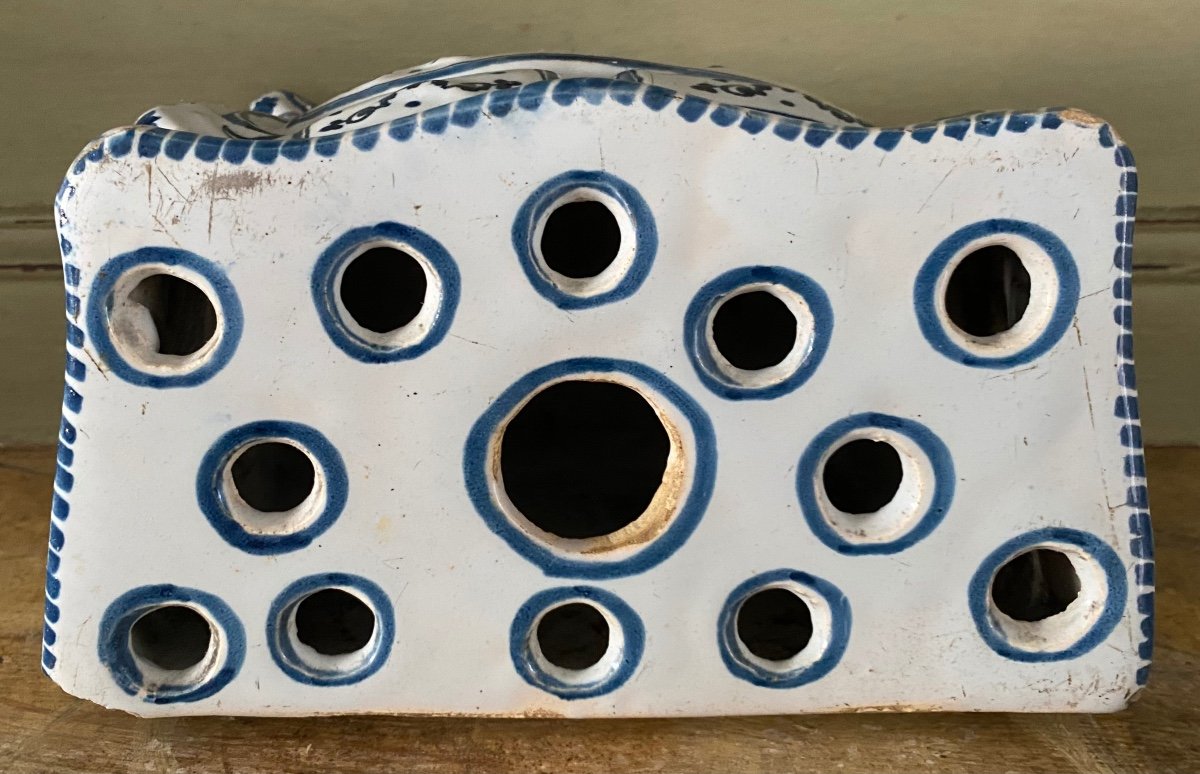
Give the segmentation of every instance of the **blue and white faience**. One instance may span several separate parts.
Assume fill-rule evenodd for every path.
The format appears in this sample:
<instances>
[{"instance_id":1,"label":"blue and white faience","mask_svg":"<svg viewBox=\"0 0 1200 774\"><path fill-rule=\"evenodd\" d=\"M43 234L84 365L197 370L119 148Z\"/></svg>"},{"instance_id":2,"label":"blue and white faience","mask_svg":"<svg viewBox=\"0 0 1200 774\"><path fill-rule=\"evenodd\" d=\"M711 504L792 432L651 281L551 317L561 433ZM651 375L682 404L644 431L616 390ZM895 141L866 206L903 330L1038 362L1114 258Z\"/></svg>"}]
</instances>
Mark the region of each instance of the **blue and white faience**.
<instances>
[{"instance_id":1,"label":"blue and white faience","mask_svg":"<svg viewBox=\"0 0 1200 774\"><path fill-rule=\"evenodd\" d=\"M1111 711L1124 707L1147 680L1153 631L1153 561L1131 343L1131 238L1138 180L1129 151L1104 122L1078 110L989 113L883 130L792 89L726 73L582 56L541 54L443 60L385 76L315 107L288 92L269 93L238 114L198 105L159 107L88 145L69 172L55 202L66 278L67 366L47 573L43 667L69 693L140 715L297 715L364 712L577 717L792 713L870 710ZM608 231L551 222L573 204ZM612 253L587 272L564 267L604 243ZM618 404L654 426L648 441L626 429ZM775 356L732 354L770 342L783 342ZM402 322L392 300L418 293ZM649 465L651 486L633 491Z\"/></svg>"}]
</instances>

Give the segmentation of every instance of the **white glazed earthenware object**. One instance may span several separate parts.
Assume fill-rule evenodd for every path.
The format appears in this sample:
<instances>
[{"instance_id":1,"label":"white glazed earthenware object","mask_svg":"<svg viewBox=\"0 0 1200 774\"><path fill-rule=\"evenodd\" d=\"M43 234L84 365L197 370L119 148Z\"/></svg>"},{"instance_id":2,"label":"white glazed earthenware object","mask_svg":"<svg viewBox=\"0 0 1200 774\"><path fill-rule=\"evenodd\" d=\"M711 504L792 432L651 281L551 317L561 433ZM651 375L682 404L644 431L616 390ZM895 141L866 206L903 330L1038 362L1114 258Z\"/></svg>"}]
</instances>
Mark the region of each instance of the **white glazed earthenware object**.
<instances>
[{"instance_id":1,"label":"white glazed earthenware object","mask_svg":"<svg viewBox=\"0 0 1200 774\"><path fill-rule=\"evenodd\" d=\"M1137 179L1130 153L1106 123L1078 110L990 113L882 130L797 91L719 72L564 54L441 60L379 79L316 107L280 91L235 114L196 105L162 107L88 145L69 172L55 202L67 285L68 359L50 543L43 667L67 692L141 715L293 715L363 712L594 717L895 710L1111 711L1123 707L1146 681L1151 646L1153 565L1130 334L1130 247Z\"/></svg>"}]
</instances>

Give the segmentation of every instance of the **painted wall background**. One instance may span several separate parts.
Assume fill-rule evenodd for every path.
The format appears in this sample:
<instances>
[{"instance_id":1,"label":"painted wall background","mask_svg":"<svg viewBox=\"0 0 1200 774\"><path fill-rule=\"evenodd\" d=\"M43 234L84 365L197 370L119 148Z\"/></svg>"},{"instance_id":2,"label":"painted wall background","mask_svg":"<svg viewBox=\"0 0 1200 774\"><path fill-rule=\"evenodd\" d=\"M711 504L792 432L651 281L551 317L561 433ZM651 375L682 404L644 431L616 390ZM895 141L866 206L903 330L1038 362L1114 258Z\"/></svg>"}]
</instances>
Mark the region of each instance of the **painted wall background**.
<instances>
[{"instance_id":1,"label":"painted wall background","mask_svg":"<svg viewBox=\"0 0 1200 774\"><path fill-rule=\"evenodd\" d=\"M1146 438L1150 444L1200 443L1200 416L1191 397L1200 373L1200 180L1200 0L1045 0L889 2L885 0L762 0L755 2L652 0L463 2L207 0L201 4L169 0L1 0L0 7L0 206L0 443L50 443L54 437L61 394L62 342L61 278L50 207L62 173L83 144L105 129L129 123L152 104L202 100L240 108L263 91L284 87L319 101L390 70L442 56L536 50L597 53L699 66L720 64L736 72L803 87L878 124L902 124L983 109L1074 105L1110 120L1137 155L1141 184L1135 254L1135 336Z\"/></svg>"}]
</instances>

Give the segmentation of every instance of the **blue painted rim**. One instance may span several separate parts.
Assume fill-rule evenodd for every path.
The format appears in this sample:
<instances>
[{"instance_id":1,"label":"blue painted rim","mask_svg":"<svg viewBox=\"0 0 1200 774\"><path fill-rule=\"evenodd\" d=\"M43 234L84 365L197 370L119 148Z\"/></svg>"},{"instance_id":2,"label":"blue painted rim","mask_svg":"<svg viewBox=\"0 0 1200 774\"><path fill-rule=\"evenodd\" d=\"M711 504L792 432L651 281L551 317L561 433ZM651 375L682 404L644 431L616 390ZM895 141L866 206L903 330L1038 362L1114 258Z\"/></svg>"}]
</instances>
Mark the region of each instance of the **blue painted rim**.
<instances>
[{"instance_id":1,"label":"blue painted rim","mask_svg":"<svg viewBox=\"0 0 1200 774\"><path fill-rule=\"evenodd\" d=\"M326 437L312 427L295 422L276 420L261 420L237 427L220 436L202 458L196 481L196 494L199 505L207 520L226 542L248 553L260 555L275 555L304 548L332 526L343 511L348 493L348 478L343 460L336 448ZM249 532L233 517L222 486L223 473L237 452L246 446L260 441L266 442L277 439L289 439L309 452L325 481L326 499L321 514L302 530L289 534L269 535Z\"/></svg>"},{"instance_id":2,"label":"blue painted rim","mask_svg":"<svg viewBox=\"0 0 1200 774\"><path fill-rule=\"evenodd\" d=\"M514 618L510 631L510 653L515 669L527 683L566 700L592 698L612 692L628 681L639 664L644 650L645 634L642 620L633 609L615 594L596 587L575 586L549 589L537 593L522 605ZM600 680L584 684L564 682L543 669L532 649L532 640L536 636L535 623L539 616L550 609L565 603L579 600L590 602L603 609L616 619L621 629L623 644L620 661L616 668Z\"/></svg>"},{"instance_id":3,"label":"blue painted rim","mask_svg":"<svg viewBox=\"0 0 1200 774\"><path fill-rule=\"evenodd\" d=\"M244 325L242 308L235 289L222 268L212 261L185 250L163 247L145 247L113 257L97 271L90 291L86 323L93 346L110 371L123 380L137 386L155 388L192 387L208 381L228 363L238 347ZM131 270L149 264L157 264L188 269L204 278L217 298L208 297L223 318L223 326L219 334L220 338L214 350L202 365L181 374L158 374L144 371L125 359L111 339L109 325L109 306L111 293L120 279Z\"/></svg>"},{"instance_id":4,"label":"blue painted rim","mask_svg":"<svg viewBox=\"0 0 1200 774\"><path fill-rule=\"evenodd\" d=\"M515 62L532 62L565 60L575 62L590 62L621 66L627 72L633 70L676 73L704 79L715 78L780 87L760 79L719 70L685 67L633 59L603 57L566 53L540 52L534 53L488 56L452 63L431 69L418 68L388 80L367 85L312 108L291 122L310 121L334 114L336 110L358 101L435 77L446 78L462 74L484 72L488 68ZM842 120L865 126L862 120L810 95L797 92L797 96ZM626 73L622 72L612 77L619 80ZM561 80L591 80L575 78Z\"/></svg>"},{"instance_id":5,"label":"blue painted rim","mask_svg":"<svg viewBox=\"0 0 1200 774\"><path fill-rule=\"evenodd\" d=\"M1064 527L1048 527L1028 532L1008 540L988 555L973 575L968 587L968 603L977 631L988 646L1001 656L1018 662L1050 662L1074 659L1092 650L1110 635L1123 614L1128 594L1125 567L1116 552L1100 538L1088 532ZM1019 554L1031 549L1042 547L1053 548L1056 543L1072 546L1085 552L1102 568L1107 581L1108 591L1103 610L1088 630L1073 644L1058 651L1032 651L1020 648L1010 643L993 619L989 604L992 579L1002 565Z\"/></svg>"},{"instance_id":6,"label":"blue painted rim","mask_svg":"<svg viewBox=\"0 0 1200 774\"><path fill-rule=\"evenodd\" d=\"M581 309L594 307L625 299L637 291L646 279L653 264L658 245L657 228L652 213L643 198L634 187L614 175L601 171L572 170L555 176L537 188L519 208L512 229L513 245L524 273L536 291L561 309ZM590 190L602 193L619 203L631 219L635 236L635 243L632 261L625 274L615 286L606 292L589 296L581 296L566 292L555 283L538 257L540 250L535 241L536 228L551 206L566 194L579 190Z\"/></svg>"},{"instance_id":7,"label":"blue painted rim","mask_svg":"<svg viewBox=\"0 0 1200 774\"><path fill-rule=\"evenodd\" d=\"M956 475L950 451L941 439L927 427L913 420L881 413L869 412L850 416L835 422L817 435L804 451L797 466L796 488L803 515L813 533L827 546L845 555L893 554L906 549L928 536L944 519L950 508L956 487ZM850 433L867 428L877 428L895 432L914 442L930 461L934 477L934 491L927 508L915 521L909 530L895 539L887 542L852 542L843 537L825 518L817 496L818 467L823 456Z\"/></svg>"},{"instance_id":8,"label":"blue painted rim","mask_svg":"<svg viewBox=\"0 0 1200 774\"><path fill-rule=\"evenodd\" d=\"M537 565L549 576L597 579L620 577L639 573L657 565L674 553L696 529L711 497L716 472L717 450L715 434L707 414L684 390L659 372L637 362L595 357L568 359L544 366L524 376L500 394L471 428L464 449L463 471L468 493L476 509L489 528L524 558ZM606 561L598 558L579 559L561 555L532 537L511 520L493 499L490 489L491 438L519 403L545 385L579 374L621 374L642 382L672 404L689 423L694 441L691 487L666 529L636 553L623 559Z\"/></svg>"},{"instance_id":9,"label":"blue painted rim","mask_svg":"<svg viewBox=\"0 0 1200 774\"><path fill-rule=\"evenodd\" d=\"M730 594L722 607L717 626L718 644L724 664L734 676L760 687L780 689L793 688L813 682L828 674L840 661L847 647L852 623L852 615L849 601L841 591L830 582L800 571L785 568L761 573L739 584ZM796 669L783 671L769 669L748 659L742 647L737 631L737 614L743 602L758 591L778 583L796 584L812 590L824 598L831 612L831 628L828 645L819 658L811 664Z\"/></svg>"},{"instance_id":10,"label":"blue painted rim","mask_svg":"<svg viewBox=\"0 0 1200 774\"><path fill-rule=\"evenodd\" d=\"M107 667L117 685L129 696L141 696L147 703L160 704L194 702L214 695L236 677L242 667L245 651L245 631L236 614L217 596L199 590L167 584L158 584L134 588L114 600L105 611L99 626L98 658ZM223 663L205 679L197 684L164 685L147 692L143 675L131 648L130 639L132 628L143 615L157 608L179 604L201 608L219 630L213 635L222 638L226 654Z\"/></svg>"},{"instance_id":11,"label":"blue painted rim","mask_svg":"<svg viewBox=\"0 0 1200 774\"><path fill-rule=\"evenodd\" d=\"M394 611L387 595L380 586L361 576L345 573L332 572L307 576L288 585L272 602L266 623L266 638L273 660L282 671L297 682L317 686L332 686L349 685L362 681L379 670L387 660L391 652L395 635ZM297 651L290 635L289 624L298 605L311 594L331 588L352 589L366 598L375 615L375 630L370 651L356 668L349 670L321 669L306 663Z\"/></svg>"},{"instance_id":12,"label":"blue painted rim","mask_svg":"<svg viewBox=\"0 0 1200 774\"><path fill-rule=\"evenodd\" d=\"M701 381L712 392L728 400L772 399L793 391L805 383L813 375L828 350L834 324L833 311L827 295L818 283L805 275L783 267L767 266L751 266L731 270L706 283L693 298L685 312L684 337L687 355ZM729 296L744 287L759 284L771 284L784 287L800 296L807 305L813 317L814 325L810 350L794 371L782 381L765 387L748 387L731 380L721 372L707 342L709 319L714 309Z\"/></svg>"},{"instance_id":13,"label":"blue painted rim","mask_svg":"<svg viewBox=\"0 0 1200 774\"><path fill-rule=\"evenodd\" d=\"M1033 361L1051 349L1071 325L1079 295L1079 280L1075 260L1065 244L1046 228L1024 221L1008 219L990 219L966 226L954 232L937 246L918 272L913 293L914 305L919 326L927 341L939 352L952 360L970 366L997 369L1004 369ZM937 312L937 285L950 261L969 243L1006 235L1015 235L1032 241L1049 256L1058 278L1058 291L1051 317L1040 335L1026 347L1003 356L984 356L967 350L957 342ZM984 248L990 241L978 246Z\"/></svg>"},{"instance_id":14,"label":"blue painted rim","mask_svg":"<svg viewBox=\"0 0 1200 774\"><path fill-rule=\"evenodd\" d=\"M350 229L323 251L312 271L311 290L321 324L334 343L350 357L365 363L389 363L417 358L441 342L448 332L456 312L461 293L461 277L456 263L440 242L428 234L413 227L394 222L383 222L375 225ZM338 276L343 267L360 253L361 248L373 242L395 242L408 247L404 252L415 252L437 276L441 286L441 296L434 321L423 338L413 344L402 346L387 346L364 338L344 320L338 308Z\"/></svg>"}]
</instances>

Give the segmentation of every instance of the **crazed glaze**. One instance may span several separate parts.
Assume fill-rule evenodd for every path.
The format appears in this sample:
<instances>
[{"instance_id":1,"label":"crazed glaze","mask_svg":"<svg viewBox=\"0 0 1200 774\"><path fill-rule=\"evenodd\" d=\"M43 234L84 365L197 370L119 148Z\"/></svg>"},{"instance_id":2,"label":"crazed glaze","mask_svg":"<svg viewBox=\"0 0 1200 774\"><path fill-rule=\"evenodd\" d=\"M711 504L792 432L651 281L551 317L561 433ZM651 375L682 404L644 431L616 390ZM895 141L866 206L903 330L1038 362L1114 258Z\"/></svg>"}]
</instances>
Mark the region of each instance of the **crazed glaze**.
<instances>
[{"instance_id":1,"label":"crazed glaze","mask_svg":"<svg viewBox=\"0 0 1200 774\"><path fill-rule=\"evenodd\" d=\"M67 367L47 570L43 668L69 692L140 714L322 714L342 712L596 716L743 714L893 709L1103 711L1121 708L1147 679L1153 632L1153 563L1130 329L1131 232L1138 185L1131 154L1106 124L1078 110L987 113L898 128L876 128L797 90L725 73L594 57L537 54L437 61L379 78L316 107L287 92L269 93L239 114L199 105L160 107L89 145L72 166L55 202L66 281ZM622 384L646 400L668 430L671 465L643 519L604 538L561 539L530 526L506 494L498 453L507 422L533 395L564 379ZM1008 247L1030 275L1029 306L1018 324L993 336L968 335L950 319L945 300L950 273L973 250ZM349 318L341 284L350 263L379 245L404 250L421 265L426 291L413 322L380 334ZM724 301L754 290L775 294L797 320L796 344L777 366L739 370L716 349L713 316ZM1007 618L989 597L999 566L1034 547L1060 552L1082 586L1067 610L1036 622ZM622 235L611 269L581 280L550 269L541 242L550 212L575 200L604 204ZM857 438L892 444L906 481L884 508L864 515L835 512L821 472L837 448ZM312 493L278 517L242 503L230 465L252 443L270 441L299 449L312 464ZM790 591L810 609L812 636L796 654L772 663L745 649L737 614L749 596L769 588ZM323 588L358 598L378 624L360 652L324 656L297 640L296 607ZM185 606L209 622L211 644L196 666L174 673L146 665L131 634L144 612ZM550 609L571 602L595 606L607 623L610 645L596 665L575 673L547 663L533 632ZM188 282L213 306L210 339L188 355L157 352L162 300L139 283L160 275Z\"/></svg>"}]
</instances>

